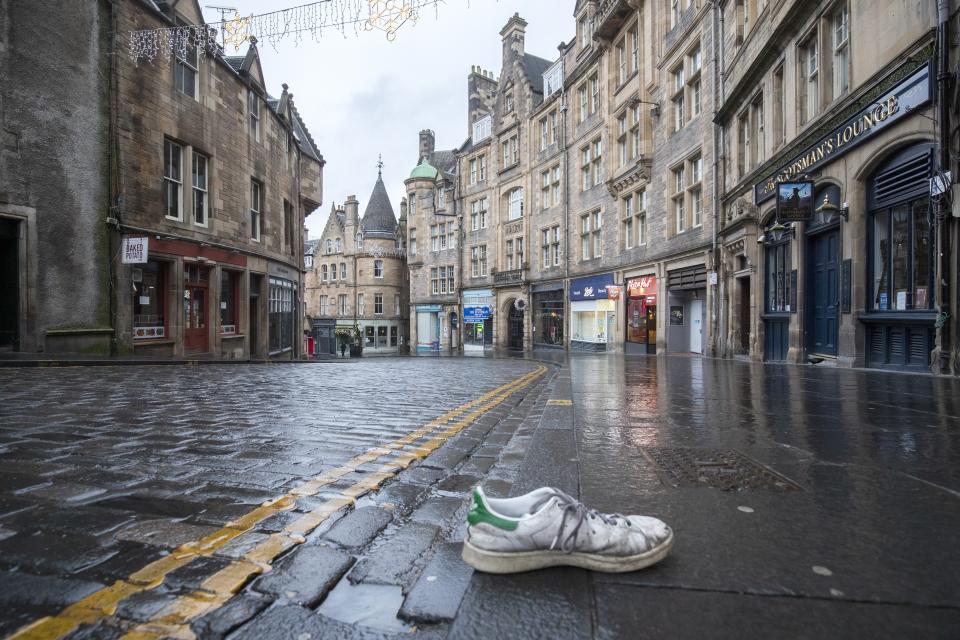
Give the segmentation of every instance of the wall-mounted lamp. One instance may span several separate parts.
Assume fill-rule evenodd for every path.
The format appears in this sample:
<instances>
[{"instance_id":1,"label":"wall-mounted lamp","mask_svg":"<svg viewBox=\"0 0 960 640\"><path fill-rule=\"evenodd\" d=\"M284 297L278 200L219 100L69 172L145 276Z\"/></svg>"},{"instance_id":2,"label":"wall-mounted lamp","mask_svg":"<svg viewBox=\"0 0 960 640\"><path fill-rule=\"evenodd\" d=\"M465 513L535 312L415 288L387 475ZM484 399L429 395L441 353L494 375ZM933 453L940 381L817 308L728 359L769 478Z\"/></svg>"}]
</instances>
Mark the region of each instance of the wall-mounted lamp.
<instances>
[{"instance_id":1,"label":"wall-mounted lamp","mask_svg":"<svg viewBox=\"0 0 960 640\"><path fill-rule=\"evenodd\" d=\"M777 243L783 241L792 231L792 225L790 226L785 225L778 221L773 226L769 227L763 237L765 237L768 233L772 242Z\"/></svg>"},{"instance_id":2,"label":"wall-mounted lamp","mask_svg":"<svg viewBox=\"0 0 960 640\"><path fill-rule=\"evenodd\" d=\"M829 195L825 195L823 202L820 206L815 209L815 212L821 215L824 224L830 224L833 220L835 215L839 214L845 221L849 221L849 209L845 202L842 207L838 207L829 200Z\"/></svg>"},{"instance_id":3,"label":"wall-mounted lamp","mask_svg":"<svg viewBox=\"0 0 960 640\"><path fill-rule=\"evenodd\" d=\"M640 100L639 98L633 96L628 102L629 107L635 107L641 104L647 104L652 106L650 112L653 117L659 117L660 113L660 106L659 102L653 102Z\"/></svg>"}]
</instances>

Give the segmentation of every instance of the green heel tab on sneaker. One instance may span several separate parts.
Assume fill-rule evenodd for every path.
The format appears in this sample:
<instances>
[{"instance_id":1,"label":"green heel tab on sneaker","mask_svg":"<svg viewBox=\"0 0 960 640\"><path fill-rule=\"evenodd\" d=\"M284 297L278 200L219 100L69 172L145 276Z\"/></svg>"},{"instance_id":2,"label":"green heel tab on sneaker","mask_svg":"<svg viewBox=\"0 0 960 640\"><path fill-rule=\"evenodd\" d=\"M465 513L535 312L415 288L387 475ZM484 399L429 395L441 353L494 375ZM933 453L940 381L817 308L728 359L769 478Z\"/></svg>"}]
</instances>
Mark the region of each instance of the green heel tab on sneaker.
<instances>
[{"instance_id":1,"label":"green heel tab on sneaker","mask_svg":"<svg viewBox=\"0 0 960 640\"><path fill-rule=\"evenodd\" d=\"M515 521L500 517L490 512L486 505L480 492L475 489L473 493L473 503L468 514L468 523L471 525L476 525L480 523L485 523L498 528L509 531L515 530L519 524Z\"/></svg>"}]
</instances>

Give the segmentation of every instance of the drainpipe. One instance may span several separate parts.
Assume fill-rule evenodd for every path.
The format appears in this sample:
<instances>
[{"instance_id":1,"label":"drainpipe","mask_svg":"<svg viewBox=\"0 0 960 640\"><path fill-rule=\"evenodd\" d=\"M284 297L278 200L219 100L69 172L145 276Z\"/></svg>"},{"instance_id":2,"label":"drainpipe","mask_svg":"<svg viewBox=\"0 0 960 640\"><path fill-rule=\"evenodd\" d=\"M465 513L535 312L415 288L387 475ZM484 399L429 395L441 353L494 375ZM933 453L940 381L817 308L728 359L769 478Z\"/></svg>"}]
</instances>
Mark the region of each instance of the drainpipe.
<instances>
[{"instance_id":1,"label":"drainpipe","mask_svg":"<svg viewBox=\"0 0 960 640\"><path fill-rule=\"evenodd\" d=\"M948 197L944 194L939 198L937 217L937 244L939 272L937 276L939 280L937 307L939 314L937 320L939 336L939 363L934 364L935 369L943 373L951 372L953 367L950 311L950 284L951 258L949 249L950 233L953 227ZM950 75L948 66L949 28L949 0L937 0L937 60L938 82L937 99L939 134L939 172L942 177L950 168L949 140L950 124L949 106L947 102ZM945 188L952 188L948 183Z\"/></svg>"},{"instance_id":2,"label":"drainpipe","mask_svg":"<svg viewBox=\"0 0 960 640\"><path fill-rule=\"evenodd\" d=\"M722 213L720 199L722 190L720 182L721 172L720 165L724 158L724 146L725 138L723 128L715 122L717 111L718 95L723 95L722 59L723 49L722 44L723 16L717 1L711 1L713 13L713 53L712 57L714 78L713 107L714 160L713 165L714 187L713 201L714 217L712 235L713 272L717 274L718 283L714 292L711 311L713 316L712 328L716 333L714 339L715 355L725 355L726 315L723 311L722 301L725 290L725 280L722 276L722 263L718 251L718 230L722 220Z\"/></svg>"},{"instance_id":3,"label":"drainpipe","mask_svg":"<svg viewBox=\"0 0 960 640\"><path fill-rule=\"evenodd\" d=\"M565 313L564 320L565 349L569 350L570 343L572 312L570 308L568 297L570 257L570 227L569 223L570 211L570 189L571 183L569 177L569 159L567 133L567 117L568 107L565 86L566 77L560 91L560 115L561 119L560 136L561 153L563 160L564 194L564 220L563 229L564 241L562 246L564 254L564 285L563 292ZM561 49L561 57L565 54Z\"/></svg>"}]
</instances>

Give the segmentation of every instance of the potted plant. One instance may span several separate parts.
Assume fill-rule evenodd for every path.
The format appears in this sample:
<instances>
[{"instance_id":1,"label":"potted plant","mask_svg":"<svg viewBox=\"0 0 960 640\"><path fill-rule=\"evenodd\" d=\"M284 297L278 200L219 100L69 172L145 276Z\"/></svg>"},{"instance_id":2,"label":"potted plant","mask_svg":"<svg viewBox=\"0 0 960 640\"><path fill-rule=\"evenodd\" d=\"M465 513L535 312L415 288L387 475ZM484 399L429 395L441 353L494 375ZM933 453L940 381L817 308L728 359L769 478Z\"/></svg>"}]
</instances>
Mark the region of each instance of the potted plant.
<instances>
[{"instance_id":1,"label":"potted plant","mask_svg":"<svg viewBox=\"0 0 960 640\"><path fill-rule=\"evenodd\" d=\"M336 329L335 334L339 341L344 345L348 345L351 357L358 357L362 355L362 345L360 328L355 324L352 328L342 327Z\"/></svg>"}]
</instances>

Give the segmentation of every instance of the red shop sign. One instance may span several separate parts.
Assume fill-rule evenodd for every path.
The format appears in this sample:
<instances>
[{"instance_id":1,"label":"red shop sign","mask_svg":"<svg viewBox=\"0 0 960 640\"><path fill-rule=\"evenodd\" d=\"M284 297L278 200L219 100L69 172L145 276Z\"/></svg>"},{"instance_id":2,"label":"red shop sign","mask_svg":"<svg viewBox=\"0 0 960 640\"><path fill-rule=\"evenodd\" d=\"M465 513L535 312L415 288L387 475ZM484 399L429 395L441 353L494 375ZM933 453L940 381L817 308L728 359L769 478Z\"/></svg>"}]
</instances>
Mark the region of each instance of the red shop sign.
<instances>
[{"instance_id":1,"label":"red shop sign","mask_svg":"<svg viewBox=\"0 0 960 640\"><path fill-rule=\"evenodd\" d=\"M628 297L633 298L637 298L656 294L656 283L655 276L643 276L645 277L635 278L627 281L627 289Z\"/></svg>"}]
</instances>

